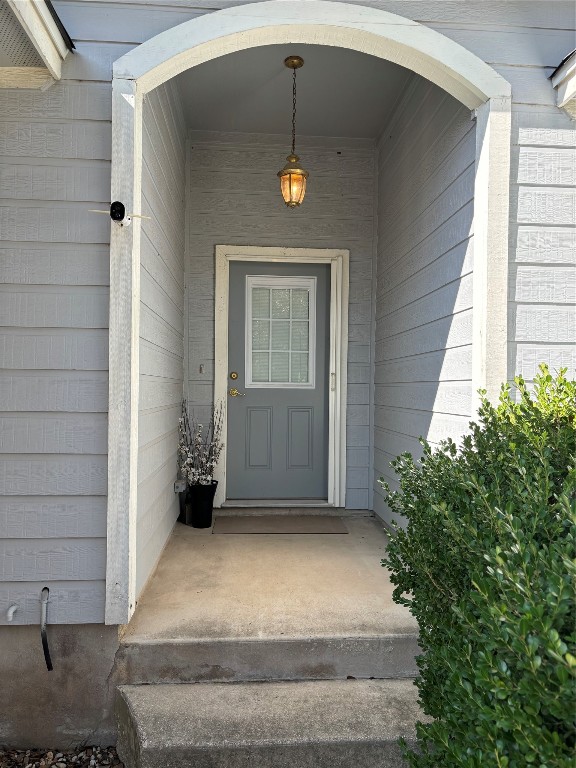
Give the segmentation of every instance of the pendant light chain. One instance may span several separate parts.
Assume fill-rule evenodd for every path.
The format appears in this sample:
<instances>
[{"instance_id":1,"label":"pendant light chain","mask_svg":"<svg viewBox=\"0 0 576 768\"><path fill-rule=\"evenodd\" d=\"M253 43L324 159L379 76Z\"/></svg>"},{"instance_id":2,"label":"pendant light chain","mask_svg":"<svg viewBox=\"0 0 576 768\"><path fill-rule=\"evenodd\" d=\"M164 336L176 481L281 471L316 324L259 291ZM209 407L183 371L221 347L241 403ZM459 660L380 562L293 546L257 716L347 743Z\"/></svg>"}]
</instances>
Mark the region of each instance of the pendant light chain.
<instances>
[{"instance_id":1,"label":"pendant light chain","mask_svg":"<svg viewBox=\"0 0 576 768\"><path fill-rule=\"evenodd\" d=\"M296 68L293 71L293 105L292 128L292 155L296 154L295 153L296 127Z\"/></svg>"},{"instance_id":2,"label":"pendant light chain","mask_svg":"<svg viewBox=\"0 0 576 768\"><path fill-rule=\"evenodd\" d=\"M294 55L284 58L284 65L293 70L292 95L292 140L291 153L286 159L288 163L276 174L280 179L280 186L283 199L287 206L293 209L301 204L305 196L307 179L309 175L308 171L304 169L300 163L300 159L296 154L296 127L297 93L296 70L304 65L304 61L301 56Z\"/></svg>"}]
</instances>

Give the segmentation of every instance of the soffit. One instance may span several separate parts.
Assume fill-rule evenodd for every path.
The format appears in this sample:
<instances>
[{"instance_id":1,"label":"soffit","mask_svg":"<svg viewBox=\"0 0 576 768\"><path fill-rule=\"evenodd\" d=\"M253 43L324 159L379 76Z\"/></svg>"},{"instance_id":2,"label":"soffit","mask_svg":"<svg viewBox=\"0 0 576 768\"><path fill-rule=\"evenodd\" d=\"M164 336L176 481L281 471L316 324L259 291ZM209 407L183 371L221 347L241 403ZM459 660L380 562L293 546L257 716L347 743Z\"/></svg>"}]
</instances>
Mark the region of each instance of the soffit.
<instances>
[{"instance_id":1,"label":"soffit","mask_svg":"<svg viewBox=\"0 0 576 768\"><path fill-rule=\"evenodd\" d=\"M37 51L13 13L6 0L0 0L0 67L42 67L44 64Z\"/></svg>"},{"instance_id":2,"label":"soffit","mask_svg":"<svg viewBox=\"0 0 576 768\"><path fill-rule=\"evenodd\" d=\"M60 78L62 62L74 45L62 25L49 0L0 0L0 88L44 88Z\"/></svg>"},{"instance_id":3,"label":"soffit","mask_svg":"<svg viewBox=\"0 0 576 768\"><path fill-rule=\"evenodd\" d=\"M195 130L256 133L285 134L291 130L292 91L292 73L283 65L284 57L293 54L302 55L306 64L297 72L297 134L301 136L328 136L377 139L387 122L413 73L390 62L355 51L334 47L298 44L263 46L220 57L186 71L177 77L188 127Z\"/></svg>"}]
</instances>

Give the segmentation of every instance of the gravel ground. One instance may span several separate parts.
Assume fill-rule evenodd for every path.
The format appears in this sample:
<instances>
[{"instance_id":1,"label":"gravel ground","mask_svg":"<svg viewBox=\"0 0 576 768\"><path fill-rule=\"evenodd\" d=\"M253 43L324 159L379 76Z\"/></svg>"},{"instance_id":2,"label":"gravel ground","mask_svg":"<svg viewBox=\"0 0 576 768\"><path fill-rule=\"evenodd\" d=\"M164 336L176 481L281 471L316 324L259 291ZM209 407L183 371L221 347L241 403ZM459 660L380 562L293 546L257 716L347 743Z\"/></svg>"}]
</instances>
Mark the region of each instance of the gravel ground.
<instances>
[{"instance_id":1,"label":"gravel ground","mask_svg":"<svg viewBox=\"0 0 576 768\"><path fill-rule=\"evenodd\" d=\"M118 757L114 748L84 747L74 751L40 750L36 749L20 750L0 749L0 768L98 768L102 766L123 768L123 764Z\"/></svg>"}]
</instances>

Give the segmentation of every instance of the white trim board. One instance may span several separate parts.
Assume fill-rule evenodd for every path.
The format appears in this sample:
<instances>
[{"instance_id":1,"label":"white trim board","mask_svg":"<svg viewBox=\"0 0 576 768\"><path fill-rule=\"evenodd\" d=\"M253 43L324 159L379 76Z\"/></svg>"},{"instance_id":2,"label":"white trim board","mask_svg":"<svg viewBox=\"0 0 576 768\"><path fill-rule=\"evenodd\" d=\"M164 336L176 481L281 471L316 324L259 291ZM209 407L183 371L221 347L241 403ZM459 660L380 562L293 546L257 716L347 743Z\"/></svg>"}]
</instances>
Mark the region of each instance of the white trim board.
<instances>
[{"instance_id":1,"label":"white trim board","mask_svg":"<svg viewBox=\"0 0 576 768\"><path fill-rule=\"evenodd\" d=\"M109 363L108 494L107 531L106 624L122 624L127 622L135 609L136 599L136 547L139 382L140 271L140 226L121 227L111 224L110 264ZM111 200L138 200L139 211L142 188L142 118L143 100L134 81L113 81L113 126L130 124L132 131L113 130Z\"/></svg>"},{"instance_id":2,"label":"white trim board","mask_svg":"<svg viewBox=\"0 0 576 768\"><path fill-rule=\"evenodd\" d=\"M0 88L27 89L35 89L44 90L55 82L48 69L44 67L0 67Z\"/></svg>"},{"instance_id":3,"label":"white trim board","mask_svg":"<svg viewBox=\"0 0 576 768\"><path fill-rule=\"evenodd\" d=\"M347 371L349 274L349 251L342 249L285 248L218 245L216 249L215 324L215 350L214 403L222 402L224 409L223 435L227 434L229 266L232 261L302 264L326 264L330 266L330 349L329 360L330 382L328 388L329 409L328 450L328 505L338 507L345 506ZM221 507L226 501L226 447L222 453L215 477L219 481L214 506ZM298 500L286 500L285 506L299 506Z\"/></svg>"},{"instance_id":4,"label":"white trim board","mask_svg":"<svg viewBox=\"0 0 576 768\"><path fill-rule=\"evenodd\" d=\"M435 83L471 109L477 107L489 98L510 96L511 85L483 61L463 47L441 34L408 18L369 7L322 0L271 0L259 3L256 14L253 5L239 5L191 20L160 34L124 55L113 66L114 77L137 79L146 91L192 67L223 55L258 46L291 43L311 43L352 49L382 58L412 70Z\"/></svg>"},{"instance_id":5,"label":"white trim board","mask_svg":"<svg viewBox=\"0 0 576 768\"><path fill-rule=\"evenodd\" d=\"M253 47L272 44L309 43L343 47L395 62L435 83L470 108L476 108L478 117L475 198L475 286L474 389L485 386L490 397L498 397L498 384L507 379L507 302L502 300L507 288L511 85L477 56L439 33L408 18L364 6L318 0L271 0L253 5L241 5L194 19L157 35L118 59L114 64L112 140L112 200L121 200L129 210L139 213L142 199L141 170L142 100L146 93L183 71L220 56ZM126 624L135 608L134 574L137 476L138 384L138 325L140 252L139 235L141 220L136 218L130 228L112 225L110 311L110 411L108 473L108 559L106 593L106 624ZM125 340L133 340L130 350Z\"/></svg>"},{"instance_id":6,"label":"white trim board","mask_svg":"<svg viewBox=\"0 0 576 768\"><path fill-rule=\"evenodd\" d=\"M557 105L562 109L574 120L576 119L576 52L573 52L553 73L550 78L553 86L556 90L557 94Z\"/></svg>"}]
</instances>

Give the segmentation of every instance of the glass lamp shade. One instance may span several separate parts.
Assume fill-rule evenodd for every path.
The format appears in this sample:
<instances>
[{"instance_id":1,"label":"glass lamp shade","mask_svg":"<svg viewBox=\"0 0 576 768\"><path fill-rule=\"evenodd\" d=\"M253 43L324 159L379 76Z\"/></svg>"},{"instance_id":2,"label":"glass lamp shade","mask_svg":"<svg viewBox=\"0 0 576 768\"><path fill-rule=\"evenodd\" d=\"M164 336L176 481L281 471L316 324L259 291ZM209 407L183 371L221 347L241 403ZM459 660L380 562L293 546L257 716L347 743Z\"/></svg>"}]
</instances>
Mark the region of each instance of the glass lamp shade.
<instances>
[{"instance_id":1,"label":"glass lamp shade","mask_svg":"<svg viewBox=\"0 0 576 768\"><path fill-rule=\"evenodd\" d=\"M287 162L283 169L279 171L277 175L280 179L281 192L285 203L289 207L293 208L301 204L305 196L307 179L309 174L299 165L299 157L295 155L288 155Z\"/></svg>"}]
</instances>

